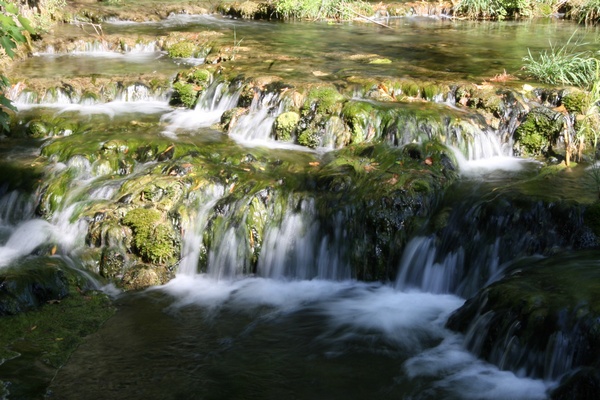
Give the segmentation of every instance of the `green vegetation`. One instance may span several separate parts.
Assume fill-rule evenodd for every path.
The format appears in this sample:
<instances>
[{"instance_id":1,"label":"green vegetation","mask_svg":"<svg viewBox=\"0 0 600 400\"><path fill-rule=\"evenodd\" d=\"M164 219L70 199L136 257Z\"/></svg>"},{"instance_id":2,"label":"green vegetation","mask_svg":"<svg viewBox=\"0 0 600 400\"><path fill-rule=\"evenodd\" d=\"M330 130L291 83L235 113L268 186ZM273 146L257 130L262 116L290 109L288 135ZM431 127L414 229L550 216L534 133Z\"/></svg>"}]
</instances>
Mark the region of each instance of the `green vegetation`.
<instances>
[{"instance_id":1,"label":"green vegetation","mask_svg":"<svg viewBox=\"0 0 600 400\"><path fill-rule=\"evenodd\" d=\"M114 308L106 295L90 289L90 285L82 275L68 266L62 259L55 257L41 257L27 260L14 268L10 267L1 271L0 281L5 282L7 290L3 290L4 297L0 298L0 309L4 308L6 297L10 287L21 287L30 281L31 294L39 296L42 288L55 286L53 290L46 291L46 296L38 299L40 303L38 309L0 317L0 364L3 364L2 380L10 384L11 398L42 398L57 369L61 367L86 336L94 332L109 318L114 314ZM12 300L22 301L25 295L19 291ZM0 381L0 394L3 385Z\"/></svg>"},{"instance_id":2,"label":"green vegetation","mask_svg":"<svg viewBox=\"0 0 600 400\"><path fill-rule=\"evenodd\" d=\"M297 112L291 111L280 114L276 119L274 127L276 139L282 141L291 141L293 137L294 132L298 123L300 119L300 116Z\"/></svg>"},{"instance_id":3,"label":"green vegetation","mask_svg":"<svg viewBox=\"0 0 600 400\"><path fill-rule=\"evenodd\" d=\"M533 15L533 9L537 3L530 0L461 0L456 9L456 13L471 19L493 19L502 20L508 18L525 17L529 17Z\"/></svg>"},{"instance_id":4,"label":"green vegetation","mask_svg":"<svg viewBox=\"0 0 600 400\"><path fill-rule=\"evenodd\" d=\"M167 52L169 57L174 58L189 58L193 57L195 52L197 51L196 46L194 43L187 41L176 43L168 47Z\"/></svg>"},{"instance_id":5,"label":"green vegetation","mask_svg":"<svg viewBox=\"0 0 600 400\"><path fill-rule=\"evenodd\" d=\"M360 0L276 0L275 5L275 10L285 19L309 19L313 20L324 19L351 20L360 15L369 16L373 14L373 7L367 2Z\"/></svg>"},{"instance_id":6,"label":"green vegetation","mask_svg":"<svg viewBox=\"0 0 600 400\"><path fill-rule=\"evenodd\" d=\"M597 23L600 19L600 0L573 0L569 3L571 3L572 8L570 12L571 16L579 22L588 24L589 23Z\"/></svg>"},{"instance_id":7,"label":"green vegetation","mask_svg":"<svg viewBox=\"0 0 600 400\"><path fill-rule=\"evenodd\" d=\"M571 38L564 46L558 47L552 46L550 50L541 52L536 59L530 52L524 59L524 67L526 72L543 82L555 85L561 84L577 86L585 88L591 87L595 80L598 61L592 52L577 49L581 46L577 43L571 43Z\"/></svg>"},{"instance_id":8,"label":"green vegetation","mask_svg":"<svg viewBox=\"0 0 600 400\"><path fill-rule=\"evenodd\" d=\"M170 102L171 105L182 105L188 108L194 108L199 95L199 91L195 89L194 85L179 81L173 84L174 93L172 98Z\"/></svg>"},{"instance_id":9,"label":"green vegetation","mask_svg":"<svg viewBox=\"0 0 600 400\"><path fill-rule=\"evenodd\" d=\"M176 248L176 241L172 231L169 226L162 221L162 216L160 212L154 209L137 208L127 213L123 219L124 224L131 227L133 231L135 248L142 259L148 262L162 264L174 261L174 257L179 252Z\"/></svg>"},{"instance_id":10,"label":"green vegetation","mask_svg":"<svg viewBox=\"0 0 600 400\"><path fill-rule=\"evenodd\" d=\"M0 57L7 56L12 59L16 56L15 52L19 44L26 43L27 39L23 32L35 33L28 19L19 14L17 5L4 1L0 1ZM9 116L5 109L12 110L16 110L9 99L5 97L3 93L10 83L6 77L0 74L0 132L9 130L8 122Z\"/></svg>"},{"instance_id":11,"label":"green vegetation","mask_svg":"<svg viewBox=\"0 0 600 400\"><path fill-rule=\"evenodd\" d=\"M563 120L560 114L554 114L545 108L539 107L530 111L526 118L517 129L515 132L516 147L522 155L537 156L548 153L553 143L558 139L563 127Z\"/></svg>"}]
</instances>

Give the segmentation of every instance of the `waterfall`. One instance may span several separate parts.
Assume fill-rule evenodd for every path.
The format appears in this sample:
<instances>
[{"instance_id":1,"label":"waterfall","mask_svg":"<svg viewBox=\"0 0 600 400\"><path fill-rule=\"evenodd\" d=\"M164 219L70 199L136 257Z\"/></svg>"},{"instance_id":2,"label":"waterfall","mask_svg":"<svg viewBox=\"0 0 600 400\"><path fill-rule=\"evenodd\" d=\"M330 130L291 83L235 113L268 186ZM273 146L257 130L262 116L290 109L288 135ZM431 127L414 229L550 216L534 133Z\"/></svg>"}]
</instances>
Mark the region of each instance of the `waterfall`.
<instances>
[{"instance_id":1,"label":"waterfall","mask_svg":"<svg viewBox=\"0 0 600 400\"><path fill-rule=\"evenodd\" d=\"M178 274L191 276L198 273L198 262L200 253L203 249L203 236L211 211L220 198L224 195L225 188L219 185L214 185L200 195L199 201L200 205L196 211L196 215L185 223L183 228L184 232L182 240L182 246L181 259L179 265Z\"/></svg>"},{"instance_id":2,"label":"waterfall","mask_svg":"<svg viewBox=\"0 0 600 400\"><path fill-rule=\"evenodd\" d=\"M168 126L163 133L167 136L176 136L179 130L191 131L197 129L210 126L219 122L223 112L236 106L240 95L240 89L233 87L226 83L215 80L209 86L202 94L194 110L175 110L161 117L161 121L167 123Z\"/></svg>"},{"instance_id":3,"label":"waterfall","mask_svg":"<svg viewBox=\"0 0 600 400\"><path fill-rule=\"evenodd\" d=\"M248 114L241 116L238 121L230 132L230 135L242 143L263 142L271 138L272 127L276 117L283 112L285 104L280 99L277 93L266 93L266 94L254 96Z\"/></svg>"},{"instance_id":4,"label":"waterfall","mask_svg":"<svg viewBox=\"0 0 600 400\"><path fill-rule=\"evenodd\" d=\"M299 279L321 279L342 280L350 278L350 269L344 262L343 253L346 248L344 244L343 218L339 213L333 216L335 228L333 236L324 233L316 216L314 199L303 200L298 211L287 211L280 222L271 223L267 229L258 264L258 272L260 276L278 279L288 278Z\"/></svg>"},{"instance_id":5,"label":"waterfall","mask_svg":"<svg viewBox=\"0 0 600 400\"><path fill-rule=\"evenodd\" d=\"M456 189L464 194L460 199L447 198L437 215L432 216L433 223L445 223L434 232L426 235L415 235L405 246L399 267L395 286L401 289L417 288L435 293L452 293L467 297L471 296L482 287L500 278L507 264L520 257L545 253L556 247L571 248L584 240L586 232L581 219L580 210L559 204L545 204L538 201L512 197L509 192L503 197L501 193L487 194L488 186L479 184L469 190L471 183L466 182ZM563 228L566 220L572 226L568 233ZM474 190L471 195L465 195L470 190Z\"/></svg>"}]
</instances>

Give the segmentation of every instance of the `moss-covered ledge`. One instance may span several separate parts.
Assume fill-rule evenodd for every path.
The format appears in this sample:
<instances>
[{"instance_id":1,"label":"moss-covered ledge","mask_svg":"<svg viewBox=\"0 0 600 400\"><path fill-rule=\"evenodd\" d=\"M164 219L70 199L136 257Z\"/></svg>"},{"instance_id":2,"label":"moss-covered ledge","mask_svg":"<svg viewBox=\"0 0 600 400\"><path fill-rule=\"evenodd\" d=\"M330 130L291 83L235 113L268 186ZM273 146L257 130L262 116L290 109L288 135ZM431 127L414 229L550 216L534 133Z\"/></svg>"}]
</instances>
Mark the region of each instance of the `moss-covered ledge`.
<instances>
[{"instance_id":1,"label":"moss-covered ledge","mask_svg":"<svg viewBox=\"0 0 600 400\"><path fill-rule=\"evenodd\" d=\"M483 289L475 296L469 300L449 318L447 325L450 329L465 333L467 345L471 351L504 369L525 372L528 376L546 379L560 379L560 384L552 395L552 399L592 399L591 395L600 385L600 275L600 265L597 259L597 252L588 250L542 259L523 260L510 267L511 273L499 281Z\"/></svg>"},{"instance_id":2,"label":"moss-covered ledge","mask_svg":"<svg viewBox=\"0 0 600 400\"><path fill-rule=\"evenodd\" d=\"M96 290L82 272L74 269L59 257L37 257L26 259L12 266L0 268L0 397L30 399L43 397L58 368L60 368L86 336L96 331L115 311L108 296Z\"/></svg>"}]
</instances>

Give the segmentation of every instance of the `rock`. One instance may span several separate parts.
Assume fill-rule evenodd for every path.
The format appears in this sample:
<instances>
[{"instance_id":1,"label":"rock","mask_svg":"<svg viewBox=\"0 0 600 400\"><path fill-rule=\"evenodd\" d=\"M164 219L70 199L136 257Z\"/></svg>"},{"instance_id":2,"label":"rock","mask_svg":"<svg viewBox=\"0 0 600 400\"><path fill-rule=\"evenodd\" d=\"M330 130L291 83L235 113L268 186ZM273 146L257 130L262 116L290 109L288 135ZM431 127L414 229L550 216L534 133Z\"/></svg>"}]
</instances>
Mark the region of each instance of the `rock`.
<instances>
[{"instance_id":1,"label":"rock","mask_svg":"<svg viewBox=\"0 0 600 400\"><path fill-rule=\"evenodd\" d=\"M61 300L69 295L69 280L79 281L83 289L87 285L76 272L72 270L60 258L46 258L42 257L26 260L13 266L0 269L0 316L13 315L35 309L49 302Z\"/></svg>"},{"instance_id":2,"label":"rock","mask_svg":"<svg viewBox=\"0 0 600 400\"><path fill-rule=\"evenodd\" d=\"M290 111L281 114L276 118L274 126L275 136L277 140L284 141L292 141L297 124L300 120L300 115L296 112Z\"/></svg>"},{"instance_id":3,"label":"rock","mask_svg":"<svg viewBox=\"0 0 600 400\"><path fill-rule=\"evenodd\" d=\"M446 327L465 333L468 348L476 354L504 369L522 373L534 378L557 379L566 373L580 367L593 368L593 374L596 378L588 384L584 379L565 379L556 393L564 393L566 387L571 385L589 387L597 384L600 364L600 267L596 252L582 251L543 259L526 259L509 267L512 272L502 279L483 289L450 316Z\"/></svg>"}]
</instances>

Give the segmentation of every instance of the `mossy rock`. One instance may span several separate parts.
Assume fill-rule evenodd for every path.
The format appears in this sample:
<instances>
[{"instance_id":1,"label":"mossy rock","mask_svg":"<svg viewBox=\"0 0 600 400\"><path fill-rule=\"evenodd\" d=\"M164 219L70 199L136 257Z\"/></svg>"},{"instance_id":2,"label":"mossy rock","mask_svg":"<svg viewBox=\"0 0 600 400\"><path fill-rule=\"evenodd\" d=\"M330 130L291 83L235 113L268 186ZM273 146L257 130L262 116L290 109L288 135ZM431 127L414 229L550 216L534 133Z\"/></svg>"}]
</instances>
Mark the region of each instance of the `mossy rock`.
<instances>
[{"instance_id":1,"label":"mossy rock","mask_svg":"<svg viewBox=\"0 0 600 400\"><path fill-rule=\"evenodd\" d=\"M302 110L303 115L310 113L314 106L314 112L323 115L323 114L330 115L340 111L345 100L345 98L335 87L326 86L313 88L309 92Z\"/></svg>"},{"instance_id":2,"label":"mossy rock","mask_svg":"<svg viewBox=\"0 0 600 400\"><path fill-rule=\"evenodd\" d=\"M516 153L521 155L532 156L546 155L557 140L563 129L564 120L562 114L554 112L544 107L539 107L531 110L527 115L525 119L516 130L514 136Z\"/></svg>"},{"instance_id":3,"label":"mossy rock","mask_svg":"<svg viewBox=\"0 0 600 400\"><path fill-rule=\"evenodd\" d=\"M142 264L138 264L128 269L124 275L120 284L126 290L142 290L152 286L157 286L165 283L173 276L163 267Z\"/></svg>"},{"instance_id":4,"label":"mossy rock","mask_svg":"<svg viewBox=\"0 0 600 400\"><path fill-rule=\"evenodd\" d=\"M226 132L230 131L236 125L239 118L249 112L248 108L240 107L235 107L228 110L223 113L220 121L222 129Z\"/></svg>"},{"instance_id":5,"label":"mossy rock","mask_svg":"<svg viewBox=\"0 0 600 400\"><path fill-rule=\"evenodd\" d=\"M37 120L33 120L35 121L30 121L27 125L27 134L29 137L36 138L41 138L45 137L49 134L49 130L44 122Z\"/></svg>"},{"instance_id":6,"label":"mossy rock","mask_svg":"<svg viewBox=\"0 0 600 400\"><path fill-rule=\"evenodd\" d=\"M316 127L310 127L300 133L297 139L298 144L311 148L317 148L321 143L321 138L323 133Z\"/></svg>"},{"instance_id":7,"label":"mossy rock","mask_svg":"<svg viewBox=\"0 0 600 400\"><path fill-rule=\"evenodd\" d=\"M183 106L191 109L195 107L200 93L199 88L192 84L178 81L173 84L173 88L174 92L169 104L176 106Z\"/></svg>"},{"instance_id":8,"label":"mossy rock","mask_svg":"<svg viewBox=\"0 0 600 400\"><path fill-rule=\"evenodd\" d=\"M135 253L139 255L145 262L149 262L155 264L169 264L175 261L179 252L178 245L179 240L170 223L165 223L163 216L160 212L154 209L137 208L128 212L123 219L123 224L130 227L133 231L133 241Z\"/></svg>"},{"instance_id":9,"label":"mossy rock","mask_svg":"<svg viewBox=\"0 0 600 400\"><path fill-rule=\"evenodd\" d=\"M345 103L341 113L344 120L350 128L351 132L351 138L350 142L356 144L362 143L367 138L367 133L368 125L372 119L375 112L375 108L371 103L351 100Z\"/></svg>"},{"instance_id":10,"label":"mossy rock","mask_svg":"<svg viewBox=\"0 0 600 400\"><path fill-rule=\"evenodd\" d=\"M43 398L46 394L46 389L54 377L58 369L66 363L72 353L85 337L95 332L115 311L108 296L93 289L92 285L83 274L69 266L65 261L58 257L27 258L21 263L0 271L0 282L5 282L9 285L0 285L0 298L5 297L9 289L26 290L16 294L22 313L0 316L0 361L2 365L2 380L10 392L10 397L32 399ZM21 283L13 286L15 279ZM33 298L35 304L28 302Z\"/></svg>"},{"instance_id":11,"label":"mossy rock","mask_svg":"<svg viewBox=\"0 0 600 400\"><path fill-rule=\"evenodd\" d=\"M115 280L123 276L126 267L127 255L123 249L115 247L109 247L103 249L101 254L99 270L100 275L108 279Z\"/></svg>"},{"instance_id":12,"label":"mossy rock","mask_svg":"<svg viewBox=\"0 0 600 400\"><path fill-rule=\"evenodd\" d=\"M564 254L544 259L524 259L508 267L508 271L514 271L499 281L479 291L477 295L470 299L449 318L447 327L462 332L473 331L469 335L478 339L467 341L471 351L491 362L513 371L523 371L530 377L556 379L563 373L581 367L600 369L600 265L595 251L582 251ZM560 356L552 365L546 361L553 356L552 351Z\"/></svg>"},{"instance_id":13,"label":"mossy rock","mask_svg":"<svg viewBox=\"0 0 600 400\"><path fill-rule=\"evenodd\" d=\"M561 102L562 104L569 113L579 114L583 113L587 105L589 95L584 91L576 89L572 89L562 95Z\"/></svg>"},{"instance_id":14,"label":"mossy rock","mask_svg":"<svg viewBox=\"0 0 600 400\"><path fill-rule=\"evenodd\" d=\"M77 172L70 168L65 171L50 179L48 185L43 188L41 198L38 207L38 212L42 215L46 217L53 215L53 213L60 209L64 198L72 184Z\"/></svg>"},{"instance_id":15,"label":"mossy rock","mask_svg":"<svg viewBox=\"0 0 600 400\"><path fill-rule=\"evenodd\" d=\"M290 111L281 114L276 118L274 126L274 130L276 139L282 141L292 141L296 127L300 120L300 115L296 112Z\"/></svg>"},{"instance_id":16,"label":"mossy rock","mask_svg":"<svg viewBox=\"0 0 600 400\"><path fill-rule=\"evenodd\" d=\"M167 49L168 56L172 58L192 58L197 50L197 46L193 43L188 41L183 41L181 42L175 43L169 46Z\"/></svg>"},{"instance_id":17,"label":"mossy rock","mask_svg":"<svg viewBox=\"0 0 600 400\"><path fill-rule=\"evenodd\" d=\"M266 2L245 1L240 3L229 3L220 5L218 10L222 13L233 17L249 19L270 19L277 14L276 13L273 4Z\"/></svg>"},{"instance_id":18,"label":"mossy rock","mask_svg":"<svg viewBox=\"0 0 600 400\"><path fill-rule=\"evenodd\" d=\"M8 315L13 315L40 307L49 301L57 301L62 299L69 294L69 282L63 266L61 269L61 263L52 261L45 262L38 260L34 260L22 264L16 267L7 268L0 270L0 317Z\"/></svg>"}]
</instances>

